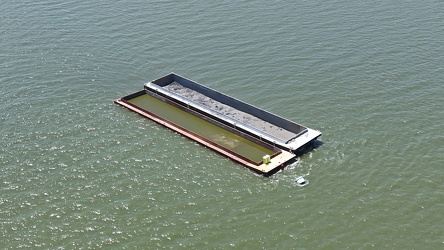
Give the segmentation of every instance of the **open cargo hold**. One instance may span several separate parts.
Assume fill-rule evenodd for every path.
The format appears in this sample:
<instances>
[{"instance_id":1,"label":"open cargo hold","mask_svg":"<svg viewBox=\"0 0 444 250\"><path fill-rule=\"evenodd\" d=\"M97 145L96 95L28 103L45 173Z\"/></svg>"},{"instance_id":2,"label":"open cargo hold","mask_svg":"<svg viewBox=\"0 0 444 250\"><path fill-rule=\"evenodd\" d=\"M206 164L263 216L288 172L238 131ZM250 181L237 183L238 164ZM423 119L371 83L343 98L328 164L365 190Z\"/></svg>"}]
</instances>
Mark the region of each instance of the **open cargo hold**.
<instances>
[{"instance_id":1,"label":"open cargo hold","mask_svg":"<svg viewBox=\"0 0 444 250\"><path fill-rule=\"evenodd\" d=\"M114 101L123 106L182 134L264 175L269 175L279 170L288 162L295 158L293 151L322 135L319 131L313 130L280 117L245 103L175 74L172 73L166 76L145 84L145 89L116 100Z\"/></svg>"}]
</instances>

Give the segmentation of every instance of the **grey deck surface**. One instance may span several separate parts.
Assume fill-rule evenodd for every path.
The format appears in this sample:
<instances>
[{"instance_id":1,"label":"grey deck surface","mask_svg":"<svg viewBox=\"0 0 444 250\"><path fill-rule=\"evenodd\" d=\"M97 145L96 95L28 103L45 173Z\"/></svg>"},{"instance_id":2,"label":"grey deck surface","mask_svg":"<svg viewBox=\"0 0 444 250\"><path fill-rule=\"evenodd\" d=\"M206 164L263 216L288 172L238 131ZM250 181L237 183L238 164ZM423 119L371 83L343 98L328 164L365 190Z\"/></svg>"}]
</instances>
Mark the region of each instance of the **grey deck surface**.
<instances>
[{"instance_id":1,"label":"grey deck surface","mask_svg":"<svg viewBox=\"0 0 444 250\"><path fill-rule=\"evenodd\" d=\"M258 118L250 114L241 111L237 109L217 101L207 96L193 90L185 87L177 82L173 82L163 87L163 88L167 90L191 100L192 101L211 109L227 116L240 122L264 132L282 140L286 141L296 136L296 134Z\"/></svg>"}]
</instances>

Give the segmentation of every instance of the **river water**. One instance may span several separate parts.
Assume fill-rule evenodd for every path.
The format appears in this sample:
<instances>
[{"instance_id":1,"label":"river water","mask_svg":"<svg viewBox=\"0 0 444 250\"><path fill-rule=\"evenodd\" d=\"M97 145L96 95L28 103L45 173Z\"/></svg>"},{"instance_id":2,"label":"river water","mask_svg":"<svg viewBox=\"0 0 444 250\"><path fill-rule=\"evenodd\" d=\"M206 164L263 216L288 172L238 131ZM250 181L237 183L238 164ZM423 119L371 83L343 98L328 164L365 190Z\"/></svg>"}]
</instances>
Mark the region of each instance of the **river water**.
<instances>
[{"instance_id":1,"label":"river water","mask_svg":"<svg viewBox=\"0 0 444 250\"><path fill-rule=\"evenodd\" d=\"M109 1L24 0L3 2L0 20L0 130L2 137L0 153L0 245L2 249L30 248L35 249L390 249L442 249L444 245L444 190L442 186L444 158L444 97L444 18L442 1L300 1L294 4L287 1L149 1L131 0ZM317 145L301 156L297 165L270 178L261 177L224 157L180 135L114 104L113 100L141 89L144 83L160 77L171 71L246 102L324 133ZM294 185L294 178L303 174L311 183L302 189Z\"/></svg>"}]
</instances>

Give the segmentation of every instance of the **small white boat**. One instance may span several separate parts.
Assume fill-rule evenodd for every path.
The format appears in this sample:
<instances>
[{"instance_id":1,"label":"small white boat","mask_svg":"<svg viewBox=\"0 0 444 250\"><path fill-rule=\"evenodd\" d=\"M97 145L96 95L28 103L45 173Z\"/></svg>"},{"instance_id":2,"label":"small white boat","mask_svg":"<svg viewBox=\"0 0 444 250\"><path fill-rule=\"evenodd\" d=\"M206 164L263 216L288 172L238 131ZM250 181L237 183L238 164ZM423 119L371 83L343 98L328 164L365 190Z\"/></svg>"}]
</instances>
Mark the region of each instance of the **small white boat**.
<instances>
[{"instance_id":1,"label":"small white boat","mask_svg":"<svg viewBox=\"0 0 444 250\"><path fill-rule=\"evenodd\" d=\"M302 176L298 177L297 177L295 181L296 185L301 187L305 186L309 184L308 180L307 180Z\"/></svg>"}]
</instances>

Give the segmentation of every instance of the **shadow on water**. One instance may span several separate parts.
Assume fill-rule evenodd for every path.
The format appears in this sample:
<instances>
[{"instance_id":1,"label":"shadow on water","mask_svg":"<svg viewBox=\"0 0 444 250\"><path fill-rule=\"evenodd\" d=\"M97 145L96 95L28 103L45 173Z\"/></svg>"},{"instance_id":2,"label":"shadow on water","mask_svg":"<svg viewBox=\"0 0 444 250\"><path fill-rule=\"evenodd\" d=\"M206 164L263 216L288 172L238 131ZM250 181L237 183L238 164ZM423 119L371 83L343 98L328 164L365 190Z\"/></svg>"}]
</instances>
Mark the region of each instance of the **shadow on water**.
<instances>
[{"instance_id":1,"label":"shadow on water","mask_svg":"<svg viewBox=\"0 0 444 250\"><path fill-rule=\"evenodd\" d=\"M303 146L295 151L295 154L300 157L307 153L311 152L311 151L316 149L324 145L324 142L321 141L317 139L313 140Z\"/></svg>"}]
</instances>

